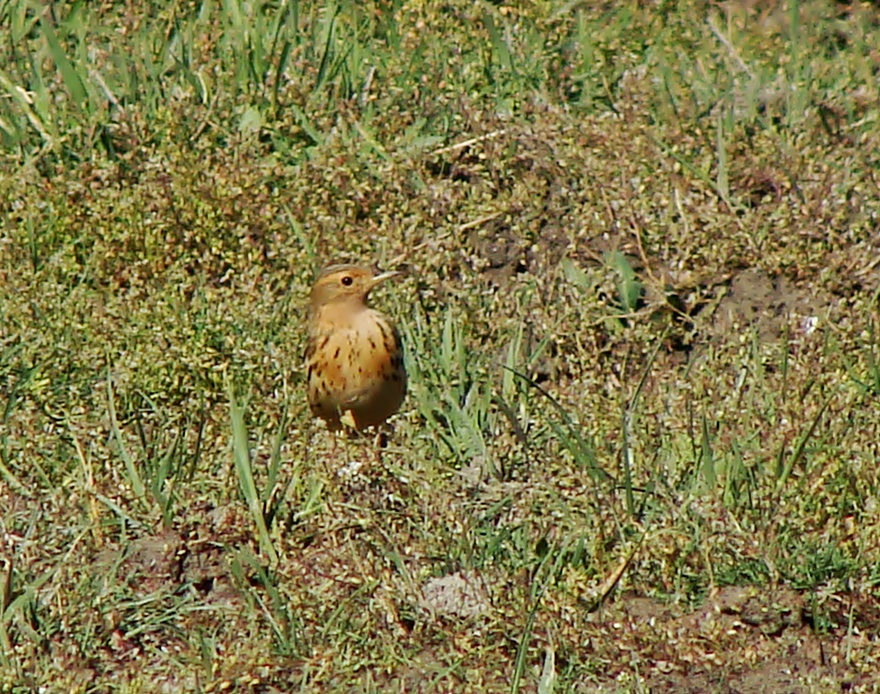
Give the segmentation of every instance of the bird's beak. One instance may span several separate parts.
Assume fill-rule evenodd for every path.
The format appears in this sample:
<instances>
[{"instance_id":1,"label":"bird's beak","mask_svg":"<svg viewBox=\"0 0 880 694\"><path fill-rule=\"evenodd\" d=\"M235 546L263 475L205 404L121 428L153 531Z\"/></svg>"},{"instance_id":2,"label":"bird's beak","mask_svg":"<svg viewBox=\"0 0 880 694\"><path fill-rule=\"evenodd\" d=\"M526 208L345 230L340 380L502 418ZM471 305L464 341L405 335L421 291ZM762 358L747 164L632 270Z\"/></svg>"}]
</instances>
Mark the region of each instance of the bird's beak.
<instances>
[{"instance_id":1,"label":"bird's beak","mask_svg":"<svg viewBox=\"0 0 880 694\"><path fill-rule=\"evenodd\" d=\"M372 290L373 288L389 279L402 275L403 273L399 271L387 271L374 276L370 281L369 285L369 289Z\"/></svg>"}]
</instances>

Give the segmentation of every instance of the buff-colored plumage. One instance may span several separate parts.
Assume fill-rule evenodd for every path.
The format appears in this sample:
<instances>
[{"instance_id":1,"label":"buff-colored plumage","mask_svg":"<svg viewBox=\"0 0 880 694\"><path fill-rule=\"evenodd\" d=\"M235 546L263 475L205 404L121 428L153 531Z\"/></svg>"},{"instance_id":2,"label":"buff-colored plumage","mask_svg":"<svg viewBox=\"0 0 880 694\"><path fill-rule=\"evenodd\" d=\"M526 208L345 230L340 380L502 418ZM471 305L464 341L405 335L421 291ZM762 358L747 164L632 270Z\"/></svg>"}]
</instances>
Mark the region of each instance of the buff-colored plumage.
<instances>
[{"instance_id":1,"label":"buff-colored plumage","mask_svg":"<svg viewBox=\"0 0 880 694\"><path fill-rule=\"evenodd\" d=\"M377 274L368 268L355 265L334 265L321 272L311 289L308 327L309 335L305 357L307 380L308 401L313 414L325 420L331 431L340 430L344 424L360 431L382 423L400 408L406 392L406 376L399 334L387 316L367 305L368 293L379 284L401 273L391 272Z\"/></svg>"}]
</instances>

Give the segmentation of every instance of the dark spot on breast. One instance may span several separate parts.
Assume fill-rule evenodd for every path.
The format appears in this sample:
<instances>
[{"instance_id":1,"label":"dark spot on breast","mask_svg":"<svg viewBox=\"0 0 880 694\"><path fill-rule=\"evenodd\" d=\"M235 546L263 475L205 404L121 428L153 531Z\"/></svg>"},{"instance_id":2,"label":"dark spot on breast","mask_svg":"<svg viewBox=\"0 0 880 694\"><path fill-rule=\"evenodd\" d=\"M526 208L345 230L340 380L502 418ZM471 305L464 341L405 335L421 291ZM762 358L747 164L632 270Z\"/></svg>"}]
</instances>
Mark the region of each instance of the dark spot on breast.
<instances>
[{"instance_id":1,"label":"dark spot on breast","mask_svg":"<svg viewBox=\"0 0 880 694\"><path fill-rule=\"evenodd\" d=\"M338 359L340 355L340 349L341 348L337 347L334 353L334 360L338 360Z\"/></svg>"},{"instance_id":2,"label":"dark spot on breast","mask_svg":"<svg viewBox=\"0 0 880 694\"><path fill-rule=\"evenodd\" d=\"M386 345L390 342L393 342L393 331L384 319L377 322L383 337L383 341Z\"/></svg>"}]
</instances>

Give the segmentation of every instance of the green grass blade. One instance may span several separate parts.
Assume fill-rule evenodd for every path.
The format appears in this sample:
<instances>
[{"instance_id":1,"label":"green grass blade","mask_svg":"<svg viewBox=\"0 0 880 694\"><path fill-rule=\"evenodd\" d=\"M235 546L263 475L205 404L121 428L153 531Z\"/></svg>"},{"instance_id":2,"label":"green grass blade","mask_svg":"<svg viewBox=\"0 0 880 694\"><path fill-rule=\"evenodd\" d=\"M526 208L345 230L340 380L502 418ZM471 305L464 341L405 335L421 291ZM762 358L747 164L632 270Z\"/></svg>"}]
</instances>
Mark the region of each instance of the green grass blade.
<instances>
[{"instance_id":1,"label":"green grass blade","mask_svg":"<svg viewBox=\"0 0 880 694\"><path fill-rule=\"evenodd\" d=\"M798 441L793 452L788 458L783 466L776 485L777 493L781 492L796 465L804 458L807 443L812 439L813 435L818 427L825 412L833 399L833 396L828 396L820 407L818 411L811 421L808 427Z\"/></svg>"},{"instance_id":2,"label":"green grass blade","mask_svg":"<svg viewBox=\"0 0 880 694\"><path fill-rule=\"evenodd\" d=\"M708 419L704 412L701 421L701 431L700 466L706 483L713 489L716 485L717 481L714 457L709 429Z\"/></svg>"},{"instance_id":3,"label":"green grass blade","mask_svg":"<svg viewBox=\"0 0 880 694\"><path fill-rule=\"evenodd\" d=\"M234 464L242 493L257 528L259 541L261 546L272 563L277 562L278 557L273 545L266 523L261 496L258 492L253 472L248 431L244 419L244 407L239 403L230 384L228 391L232 438L232 449Z\"/></svg>"},{"instance_id":4,"label":"green grass blade","mask_svg":"<svg viewBox=\"0 0 880 694\"><path fill-rule=\"evenodd\" d=\"M136 497L142 501L146 501L146 487L132 456L128 452L116 414L115 401L113 390L111 369L108 362L106 373L107 395L108 412L112 435L117 445L118 452L123 461L127 478Z\"/></svg>"},{"instance_id":5,"label":"green grass blade","mask_svg":"<svg viewBox=\"0 0 880 694\"><path fill-rule=\"evenodd\" d=\"M88 95L84 79L69 58L61 45L55 32L48 19L44 18L41 22L41 29L53 59L61 74L63 81L71 96L74 105L79 109L85 109Z\"/></svg>"}]
</instances>

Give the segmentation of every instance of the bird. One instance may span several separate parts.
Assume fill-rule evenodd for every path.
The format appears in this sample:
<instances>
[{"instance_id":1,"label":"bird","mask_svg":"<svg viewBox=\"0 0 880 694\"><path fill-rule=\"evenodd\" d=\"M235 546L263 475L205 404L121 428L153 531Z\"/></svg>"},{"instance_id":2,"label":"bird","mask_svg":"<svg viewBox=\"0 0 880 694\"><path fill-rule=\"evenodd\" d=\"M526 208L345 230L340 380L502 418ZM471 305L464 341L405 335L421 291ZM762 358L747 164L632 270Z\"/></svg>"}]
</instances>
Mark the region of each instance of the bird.
<instances>
[{"instance_id":1,"label":"bird","mask_svg":"<svg viewBox=\"0 0 880 694\"><path fill-rule=\"evenodd\" d=\"M308 403L313 415L324 420L329 430L336 433L346 427L359 432L382 424L401 407L406 394L407 378L400 335L393 322L383 313L370 307L367 302L370 292L380 284L403 273L397 271L375 272L368 267L352 264L341 264L328 266L318 274L309 294L308 337L305 358Z\"/></svg>"}]
</instances>

